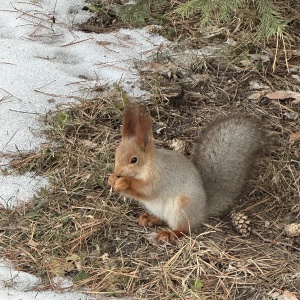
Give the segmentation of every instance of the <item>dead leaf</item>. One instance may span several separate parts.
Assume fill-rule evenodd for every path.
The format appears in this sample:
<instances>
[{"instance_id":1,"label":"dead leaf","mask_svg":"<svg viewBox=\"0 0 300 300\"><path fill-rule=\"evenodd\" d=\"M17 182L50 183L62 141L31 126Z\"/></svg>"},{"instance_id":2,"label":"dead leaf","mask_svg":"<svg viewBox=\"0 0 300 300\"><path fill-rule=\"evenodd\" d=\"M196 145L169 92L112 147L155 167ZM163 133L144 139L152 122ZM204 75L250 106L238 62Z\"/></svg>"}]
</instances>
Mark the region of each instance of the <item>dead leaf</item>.
<instances>
[{"instance_id":1,"label":"dead leaf","mask_svg":"<svg viewBox=\"0 0 300 300\"><path fill-rule=\"evenodd\" d=\"M164 26L158 25L149 25L144 28L148 31L148 32L153 34L156 33L160 33L162 31L163 27Z\"/></svg>"},{"instance_id":2,"label":"dead leaf","mask_svg":"<svg viewBox=\"0 0 300 300\"><path fill-rule=\"evenodd\" d=\"M226 42L225 43L231 46L236 46L237 45L237 41L236 41L232 38L227 38Z\"/></svg>"},{"instance_id":3,"label":"dead leaf","mask_svg":"<svg viewBox=\"0 0 300 300\"><path fill-rule=\"evenodd\" d=\"M51 257L49 257L45 259L44 263L44 267L52 274L56 276L64 276L66 269L66 263L63 261L59 259Z\"/></svg>"},{"instance_id":4,"label":"dead leaf","mask_svg":"<svg viewBox=\"0 0 300 300\"><path fill-rule=\"evenodd\" d=\"M72 262L80 260L80 256L76 254L71 254L70 256L66 257L66 261L68 262Z\"/></svg>"},{"instance_id":5,"label":"dead leaf","mask_svg":"<svg viewBox=\"0 0 300 300\"><path fill-rule=\"evenodd\" d=\"M296 105L300 103L300 99L296 99L291 102L292 105Z\"/></svg>"},{"instance_id":6,"label":"dead leaf","mask_svg":"<svg viewBox=\"0 0 300 300\"><path fill-rule=\"evenodd\" d=\"M271 88L267 85L265 85L265 84L261 82L256 80L252 80L251 82L250 80L249 86L251 90L268 90Z\"/></svg>"},{"instance_id":7,"label":"dead leaf","mask_svg":"<svg viewBox=\"0 0 300 300\"><path fill-rule=\"evenodd\" d=\"M146 72L157 73L168 77L169 78L172 76L173 72L176 68L176 67L174 64L170 63L165 64L161 64L153 62L147 62L141 67L141 71Z\"/></svg>"},{"instance_id":8,"label":"dead leaf","mask_svg":"<svg viewBox=\"0 0 300 300\"><path fill-rule=\"evenodd\" d=\"M101 256L99 257L104 261L108 260L109 258L109 254L107 253L105 253Z\"/></svg>"},{"instance_id":9,"label":"dead leaf","mask_svg":"<svg viewBox=\"0 0 300 300\"><path fill-rule=\"evenodd\" d=\"M287 290L285 290L283 294L278 293L280 292L275 292L269 295L271 296L273 300L298 300L298 299L293 292L291 292Z\"/></svg>"},{"instance_id":10,"label":"dead leaf","mask_svg":"<svg viewBox=\"0 0 300 300\"><path fill-rule=\"evenodd\" d=\"M273 300L278 299L278 297L281 297L279 292L273 292L275 293L271 293L270 296L271 296Z\"/></svg>"},{"instance_id":11,"label":"dead leaf","mask_svg":"<svg viewBox=\"0 0 300 300\"><path fill-rule=\"evenodd\" d=\"M293 292L291 292L287 290L285 290L283 294L285 300L298 300L298 299Z\"/></svg>"},{"instance_id":12,"label":"dead leaf","mask_svg":"<svg viewBox=\"0 0 300 300\"><path fill-rule=\"evenodd\" d=\"M92 150L97 148L98 147L100 146L98 144L86 139L83 139L79 141L80 145L81 143L83 147L84 146L85 148L90 149Z\"/></svg>"},{"instance_id":13,"label":"dead leaf","mask_svg":"<svg viewBox=\"0 0 300 300\"><path fill-rule=\"evenodd\" d=\"M296 81L300 83L300 76L296 75L292 75L291 77L296 80Z\"/></svg>"},{"instance_id":14,"label":"dead leaf","mask_svg":"<svg viewBox=\"0 0 300 300\"><path fill-rule=\"evenodd\" d=\"M150 243L151 244L157 246L159 246L159 244L157 240L155 239L156 235L156 232L150 232L145 235L146 241L147 239Z\"/></svg>"},{"instance_id":15,"label":"dead leaf","mask_svg":"<svg viewBox=\"0 0 300 300\"><path fill-rule=\"evenodd\" d=\"M293 144L295 141L300 140L300 131L293 133L290 134L289 141L290 144Z\"/></svg>"},{"instance_id":16,"label":"dead leaf","mask_svg":"<svg viewBox=\"0 0 300 300\"><path fill-rule=\"evenodd\" d=\"M297 120L299 116L297 112L293 112L293 111L291 112L287 112L283 114L284 117L289 120L293 120L293 121Z\"/></svg>"},{"instance_id":17,"label":"dead leaf","mask_svg":"<svg viewBox=\"0 0 300 300\"><path fill-rule=\"evenodd\" d=\"M289 237L295 237L300 236L300 223L290 223L292 224L287 224L284 229L285 234Z\"/></svg>"},{"instance_id":18,"label":"dead leaf","mask_svg":"<svg viewBox=\"0 0 300 300\"><path fill-rule=\"evenodd\" d=\"M258 100L262 98L260 97L263 97L265 92L263 91L259 92L255 92L248 96L247 99L252 100Z\"/></svg>"},{"instance_id":19,"label":"dead leaf","mask_svg":"<svg viewBox=\"0 0 300 300\"><path fill-rule=\"evenodd\" d=\"M300 56L300 50L293 50L292 53L293 55Z\"/></svg>"},{"instance_id":20,"label":"dead leaf","mask_svg":"<svg viewBox=\"0 0 300 300\"><path fill-rule=\"evenodd\" d=\"M81 272L83 269L82 263L80 261L76 261L74 262L76 267L79 272Z\"/></svg>"},{"instance_id":21,"label":"dead leaf","mask_svg":"<svg viewBox=\"0 0 300 300\"><path fill-rule=\"evenodd\" d=\"M211 76L207 74L192 74L191 77L192 78L194 82L194 86L195 86L201 82L209 82L211 78Z\"/></svg>"},{"instance_id":22,"label":"dead leaf","mask_svg":"<svg viewBox=\"0 0 300 300\"><path fill-rule=\"evenodd\" d=\"M34 240L30 239L28 242L28 245L33 248L36 248L39 244L39 243L34 241Z\"/></svg>"},{"instance_id":23,"label":"dead leaf","mask_svg":"<svg viewBox=\"0 0 300 300\"><path fill-rule=\"evenodd\" d=\"M261 60L262 62L266 62L270 61L270 55L268 54L250 54L247 56L251 57L252 60L257 61Z\"/></svg>"},{"instance_id":24,"label":"dead leaf","mask_svg":"<svg viewBox=\"0 0 300 300\"><path fill-rule=\"evenodd\" d=\"M182 153L184 153L186 146L186 142L183 140L178 139L174 138L173 140L169 141L169 143L168 143L173 150L178 151Z\"/></svg>"},{"instance_id":25,"label":"dead leaf","mask_svg":"<svg viewBox=\"0 0 300 300\"><path fill-rule=\"evenodd\" d=\"M153 62L149 62L145 63L142 69L142 71L159 72L160 72L164 71L165 67L161 64Z\"/></svg>"},{"instance_id":26,"label":"dead leaf","mask_svg":"<svg viewBox=\"0 0 300 300\"><path fill-rule=\"evenodd\" d=\"M296 99L292 102L292 104L296 104L300 103L300 93L295 92L291 91L277 90L279 91L272 92L267 94L266 97L272 100L282 100L290 98Z\"/></svg>"}]
</instances>

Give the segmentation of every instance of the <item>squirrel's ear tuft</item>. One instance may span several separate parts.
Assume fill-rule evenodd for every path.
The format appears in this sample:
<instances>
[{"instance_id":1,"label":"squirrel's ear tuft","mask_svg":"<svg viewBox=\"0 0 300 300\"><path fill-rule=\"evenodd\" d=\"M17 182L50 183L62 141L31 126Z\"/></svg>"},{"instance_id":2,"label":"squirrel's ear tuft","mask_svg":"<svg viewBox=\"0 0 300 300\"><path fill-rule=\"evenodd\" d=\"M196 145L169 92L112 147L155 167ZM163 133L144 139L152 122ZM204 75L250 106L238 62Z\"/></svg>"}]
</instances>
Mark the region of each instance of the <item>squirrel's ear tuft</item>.
<instances>
[{"instance_id":1,"label":"squirrel's ear tuft","mask_svg":"<svg viewBox=\"0 0 300 300\"><path fill-rule=\"evenodd\" d=\"M136 133L137 144L144 150L146 151L151 143L152 143L152 121L151 117L149 113L143 105L140 110L140 115Z\"/></svg>"},{"instance_id":2,"label":"squirrel's ear tuft","mask_svg":"<svg viewBox=\"0 0 300 300\"><path fill-rule=\"evenodd\" d=\"M123 114L122 133L122 137L132 137L136 136L138 124L140 119L140 105L134 104L130 104L125 106Z\"/></svg>"},{"instance_id":3,"label":"squirrel's ear tuft","mask_svg":"<svg viewBox=\"0 0 300 300\"><path fill-rule=\"evenodd\" d=\"M150 115L145 106L138 104L128 104L124 109L123 117L122 138L135 137L137 143L139 147L146 151L148 148L150 142L152 142L152 120Z\"/></svg>"},{"instance_id":4,"label":"squirrel's ear tuft","mask_svg":"<svg viewBox=\"0 0 300 300\"><path fill-rule=\"evenodd\" d=\"M147 133L152 132L152 119L149 112L148 112L144 106L140 108L139 128L139 132L140 131L144 133Z\"/></svg>"}]
</instances>

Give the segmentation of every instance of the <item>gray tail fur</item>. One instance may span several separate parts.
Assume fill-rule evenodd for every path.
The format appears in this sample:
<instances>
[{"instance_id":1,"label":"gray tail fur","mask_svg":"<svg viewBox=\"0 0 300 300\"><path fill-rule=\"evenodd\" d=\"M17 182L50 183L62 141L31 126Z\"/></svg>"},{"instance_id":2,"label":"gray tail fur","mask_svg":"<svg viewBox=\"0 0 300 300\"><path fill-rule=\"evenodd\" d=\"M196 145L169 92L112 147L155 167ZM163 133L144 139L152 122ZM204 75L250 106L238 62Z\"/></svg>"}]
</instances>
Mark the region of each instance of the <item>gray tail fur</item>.
<instances>
[{"instance_id":1,"label":"gray tail fur","mask_svg":"<svg viewBox=\"0 0 300 300\"><path fill-rule=\"evenodd\" d=\"M192 155L192 161L201 174L207 198L207 215L210 216L223 212L231 206L236 198L239 197L254 165L255 160L262 151L265 145L266 138L264 132L261 128L259 122L249 116L237 115L233 115L217 119L203 131L196 143Z\"/></svg>"}]
</instances>

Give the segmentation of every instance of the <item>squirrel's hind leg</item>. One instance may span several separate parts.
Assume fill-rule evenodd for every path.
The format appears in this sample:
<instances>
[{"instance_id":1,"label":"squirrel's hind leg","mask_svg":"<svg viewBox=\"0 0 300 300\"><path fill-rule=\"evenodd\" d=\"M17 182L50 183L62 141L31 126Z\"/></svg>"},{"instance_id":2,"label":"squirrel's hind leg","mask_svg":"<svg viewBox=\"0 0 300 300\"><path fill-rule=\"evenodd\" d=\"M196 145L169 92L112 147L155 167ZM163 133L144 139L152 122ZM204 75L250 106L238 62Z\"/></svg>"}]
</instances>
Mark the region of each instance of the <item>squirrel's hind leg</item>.
<instances>
[{"instance_id":1,"label":"squirrel's hind leg","mask_svg":"<svg viewBox=\"0 0 300 300\"><path fill-rule=\"evenodd\" d=\"M168 230L162 230L157 233L155 239L159 242L174 242L179 238L183 237L189 234L190 232L190 230L188 222L184 222L180 227L179 225L176 229Z\"/></svg>"},{"instance_id":2,"label":"squirrel's hind leg","mask_svg":"<svg viewBox=\"0 0 300 300\"><path fill-rule=\"evenodd\" d=\"M141 226L154 226L158 225L159 226L167 224L162 220L155 216L148 213L144 213L139 217L138 224Z\"/></svg>"},{"instance_id":3,"label":"squirrel's hind leg","mask_svg":"<svg viewBox=\"0 0 300 300\"><path fill-rule=\"evenodd\" d=\"M173 243L179 238L186 236L188 233L187 231L171 230L160 230L156 235L155 240L159 241L157 242L163 242L161 243L168 242Z\"/></svg>"},{"instance_id":4,"label":"squirrel's hind leg","mask_svg":"<svg viewBox=\"0 0 300 300\"><path fill-rule=\"evenodd\" d=\"M188 224L188 222L184 222L184 224L176 229L172 230L159 230L155 237L155 240L162 243L167 242L174 243L177 239L182 237L188 235L190 231ZM166 222L162 220L155 216L148 213L144 213L139 217L138 224L141 226L157 226L166 225Z\"/></svg>"}]
</instances>

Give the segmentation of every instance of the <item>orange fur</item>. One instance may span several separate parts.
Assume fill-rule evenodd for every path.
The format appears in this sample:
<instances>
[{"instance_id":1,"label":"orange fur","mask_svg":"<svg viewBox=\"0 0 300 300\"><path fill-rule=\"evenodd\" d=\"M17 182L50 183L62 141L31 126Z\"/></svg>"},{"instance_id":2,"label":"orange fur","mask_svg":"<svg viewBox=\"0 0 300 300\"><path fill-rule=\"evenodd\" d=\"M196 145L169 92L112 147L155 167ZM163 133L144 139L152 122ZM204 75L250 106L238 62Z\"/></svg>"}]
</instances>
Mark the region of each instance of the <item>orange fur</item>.
<instances>
[{"instance_id":1,"label":"orange fur","mask_svg":"<svg viewBox=\"0 0 300 300\"><path fill-rule=\"evenodd\" d=\"M147 113L143 107L141 110L140 117L139 121L137 125L136 137L136 141L139 146L146 151L148 150L148 145L151 144L152 138L152 120L148 112Z\"/></svg>"},{"instance_id":2,"label":"orange fur","mask_svg":"<svg viewBox=\"0 0 300 300\"><path fill-rule=\"evenodd\" d=\"M136 179L127 177L119 177L114 173L109 175L108 183L115 191L119 192L123 192L132 197L138 197L138 198L143 200L147 200L148 197L143 193L139 191L143 189L143 185L144 187L146 183L141 180Z\"/></svg>"},{"instance_id":3,"label":"orange fur","mask_svg":"<svg viewBox=\"0 0 300 300\"><path fill-rule=\"evenodd\" d=\"M114 187L114 190L120 192L124 192L122 193L133 198L143 200L148 200L149 196L142 192L140 192L146 189L144 188L147 184L147 182L146 181L128 177L121 177L116 180Z\"/></svg>"},{"instance_id":4,"label":"orange fur","mask_svg":"<svg viewBox=\"0 0 300 300\"><path fill-rule=\"evenodd\" d=\"M177 230L160 230L156 235L155 239L160 242L164 242L168 241L172 243L174 243L177 239L186 235L184 232Z\"/></svg>"},{"instance_id":5,"label":"orange fur","mask_svg":"<svg viewBox=\"0 0 300 300\"><path fill-rule=\"evenodd\" d=\"M150 116L149 112L146 111L145 107L140 105L134 104L130 104L125 107L124 110L122 130L122 139L130 138L131 137L135 137L137 145L142 149L146 149L147 143L151 140L152 136L152 120Z\"/></svg>"},{"instance_id":6,"label":"orange fur","mask_svg":"<svg viewBox=\"0 0 300 300\"><path fill-rule=\"evenodd\" d=\"M144 213L139 217L138 224L141 226L147 226L164 225L165 223L164 221L160 219L155 216L148 213Z\"/></svg>"},{"instance_id":7,"label":"orange fur","mask_svg":"<svg viewBox=\"0 0 300 300\"><path fill-rule=\"evenodd\" d=\"M122 138L133 137L135 136L137 127L137 123L139 122L140 114L140 106L135 104L133 104L125 106L123 114L122 131Z\"/></svg>"},{"instance_id":8,"label":"orange fur","mask_svg":"<svg viewBox=\"0 0 300 300\"><path fill-rule=\"evenodd\" d=\"M190 200L187 196L182 195L181 197L180 195L179 202L179 206L181 210L185 210L184 209L188 204Z\"/></svg>"},{"instance_id":9,"label":"orange fur","mask_svg":"<svg viewBox=\"0 0 300 300\"><path fill-rule=\"evenodd\" d=\"M121 192L122 191L127 191L125 190L129 189L130 185L130 178L126 177L121 177L117 178L114 184L114 188L116 192L117 191Z\"/></svg>"},{"instance_id":10,"label":"orange fur","mask_svg":"<svg viewBox=\"0 0 300 300\"><path fill-rule=\"evenodd\" d=\"M186 221L184 222L178 226L173 230L181 232L185 234L189 234L190 233L190 229L188 221Z\"/></svg>"},{"instance_id":11,"label":"orange fur","mask_svg":"<svg viewBox=\"0 0 300 300\"><path fill-rule=\"evenodd\" d=\"M189 234L190 232L189 224L188 221L185 221L174 229L170 230L162 230L158 232L155 238L156 240L164 242L167 241L173 242L177 240L176 239L183 237ZM189 199L186 197L184 197L185 201Z\"/></svg>"}]
</instances>

